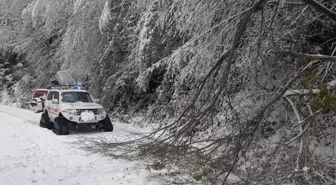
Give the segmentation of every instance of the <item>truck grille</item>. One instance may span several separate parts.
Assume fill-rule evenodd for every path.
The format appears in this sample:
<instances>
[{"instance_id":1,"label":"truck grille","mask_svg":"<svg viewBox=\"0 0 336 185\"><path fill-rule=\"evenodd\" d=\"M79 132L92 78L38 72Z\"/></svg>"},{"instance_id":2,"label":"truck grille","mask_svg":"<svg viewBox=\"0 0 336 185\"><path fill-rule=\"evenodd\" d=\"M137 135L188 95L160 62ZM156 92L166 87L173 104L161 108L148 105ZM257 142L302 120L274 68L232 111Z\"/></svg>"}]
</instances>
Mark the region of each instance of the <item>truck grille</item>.
<instances>
[{"instance_id":1,"label":"truck grille","mask_svg":"<svg viewBox=\"0 0 336 185\"><path fill-rule=\"evenodd\" d=\"M78 115L81 115L81 113L86 111L90 111L93 112L96 116L98 114L98 110L96 109L78 109L76 110Z\"/></svg>"}]
</instances>

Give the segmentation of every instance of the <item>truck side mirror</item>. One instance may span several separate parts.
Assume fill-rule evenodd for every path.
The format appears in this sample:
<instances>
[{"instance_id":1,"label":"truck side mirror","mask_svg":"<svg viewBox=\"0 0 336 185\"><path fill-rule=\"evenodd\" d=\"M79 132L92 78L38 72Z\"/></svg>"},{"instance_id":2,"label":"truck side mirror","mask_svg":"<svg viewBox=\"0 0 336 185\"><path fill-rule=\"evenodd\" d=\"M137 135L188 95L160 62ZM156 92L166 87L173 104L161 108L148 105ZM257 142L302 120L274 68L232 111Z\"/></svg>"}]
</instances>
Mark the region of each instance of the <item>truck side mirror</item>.
<instances>
[{"instance_id":1,"label":"truck side mirror","mask_svg":"<svg viewBox=\"0 0 336 185\"><path fill-rule=\"evenodd\" d=\"M53 99L52 102L52 104L59 104L59 103L58 99Z\"/></svg>"},{"instance_id":2,"label":"truck side mirror","mask_svg":"<svg viewBox=\"0 0 336 185\"><path fill-rule=\"evenodd\" d=\"M95 103L99 103L100 101L100 99L95 99L95 101L94 99Z\"/></svg>"}]
</instances>

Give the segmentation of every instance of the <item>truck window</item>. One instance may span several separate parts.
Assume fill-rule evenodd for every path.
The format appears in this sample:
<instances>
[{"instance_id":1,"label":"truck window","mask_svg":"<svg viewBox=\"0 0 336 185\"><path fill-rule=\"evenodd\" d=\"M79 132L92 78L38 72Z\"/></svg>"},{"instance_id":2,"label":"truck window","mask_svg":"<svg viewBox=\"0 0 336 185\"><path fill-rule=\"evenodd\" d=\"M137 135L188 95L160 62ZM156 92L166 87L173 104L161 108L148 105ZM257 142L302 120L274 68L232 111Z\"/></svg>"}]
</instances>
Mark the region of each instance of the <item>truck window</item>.
<instances>
[{"instance_id":1,"label":"truck window","mask_svg":"<svg viewBox=\"0 0 336 185\"><path fill-rule=\"evenodd\" d=\"M84 102L93 102L93 101L89 93L87 92L63 92L61 96L62 96L62 102L67 103Z\"/></svg>"},{"instance_id":2,"label":"truck window","mask_svg":"<svg viewBox=\"0 0 336 185\"><path fill-rule=\"evenodd\" d=\"M59 92L54 92L53 100L54 99L60 100L59 99Z\"/></svg>"},{"instance_id":3,"label":"truck window","mask_svg":"<svg viewBox=\"0 0 336 185\"><path fill-rule=\"evenodd\" d=\"M53 96L55 93L56 92L49 92L47 98L47 100L52 100Z\"/></svg>"}]
</instances>

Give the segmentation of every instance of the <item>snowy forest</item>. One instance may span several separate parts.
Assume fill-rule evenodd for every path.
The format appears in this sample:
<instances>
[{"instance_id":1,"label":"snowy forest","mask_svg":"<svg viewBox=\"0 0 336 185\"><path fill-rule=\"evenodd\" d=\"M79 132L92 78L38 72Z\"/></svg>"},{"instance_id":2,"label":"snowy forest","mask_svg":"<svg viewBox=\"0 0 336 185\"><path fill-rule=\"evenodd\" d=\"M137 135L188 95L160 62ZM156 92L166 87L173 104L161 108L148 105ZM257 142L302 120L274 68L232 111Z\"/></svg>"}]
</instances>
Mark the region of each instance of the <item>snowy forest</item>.
<instances>
[{"instance_id":1,"label":"snowy forest","mask_svg":"<svg viewBox=\"0 0 336 185\"><path fill-rule=\"evenodd\" d=\"M15 102L24 108L34 89L47 87L57 71L66 69L80 82L88 81L88 90L100 100L112 116L130 123L133 117L144 117L142 125L155 127L153 133L129 142L119 143L102 142L94 149L105 150L114 156L149 158L154 159L153 168L172 168L177 170L166 175L169 180L173 175L174 183L239 185L248 184L296 184L329 185L336 184L336 70L333 65L336 61L336 1L330 0L132 0L0 0L0 100Z\"/></svg>"}]
</instances>

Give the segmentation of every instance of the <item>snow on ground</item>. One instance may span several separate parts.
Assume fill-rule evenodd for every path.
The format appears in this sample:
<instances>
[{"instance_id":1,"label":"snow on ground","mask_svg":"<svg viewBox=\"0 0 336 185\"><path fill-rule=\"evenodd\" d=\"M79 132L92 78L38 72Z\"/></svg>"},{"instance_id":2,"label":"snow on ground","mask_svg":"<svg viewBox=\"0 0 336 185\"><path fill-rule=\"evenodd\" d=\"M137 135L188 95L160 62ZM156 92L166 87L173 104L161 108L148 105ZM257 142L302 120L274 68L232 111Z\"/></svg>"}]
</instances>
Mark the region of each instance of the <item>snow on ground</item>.
<instances>
[{"instance_id":1,"label":"snow on ground","mask_svg":"<svg viewBox=\"0 0 336 185\"><path fill-rule=\"evenodd\" d=\"M36 114L31 111L0 105L0 185L28 185L32 184L37 185L116 185L120 184L127 185L157 185L161 183L148 178L150 174L140 162L132 162L120 159L115 159L102 156L98 154L91 154L85 151L81 150L79 144L74 144L77 140L87 137L102 137L111 139L120 140L128 138L129 133L134 133L137 129L129 125L115 124L115 130L111 133L94 132L78 133L73 133L67 136L57 136L50 130L39 127L40 114Z\"/></svg>"}]
</instances>

